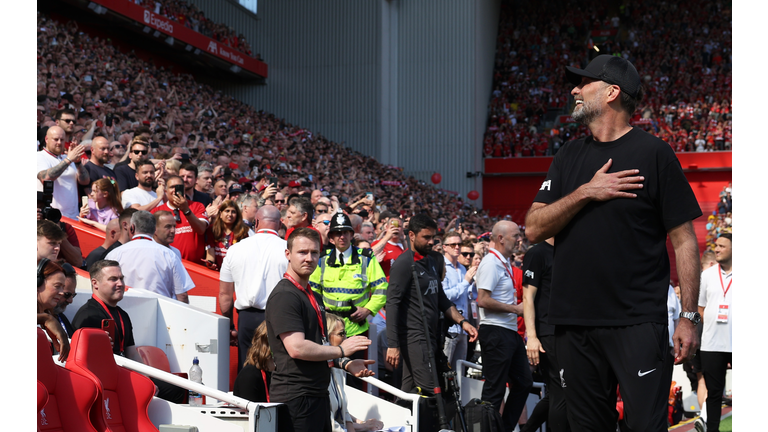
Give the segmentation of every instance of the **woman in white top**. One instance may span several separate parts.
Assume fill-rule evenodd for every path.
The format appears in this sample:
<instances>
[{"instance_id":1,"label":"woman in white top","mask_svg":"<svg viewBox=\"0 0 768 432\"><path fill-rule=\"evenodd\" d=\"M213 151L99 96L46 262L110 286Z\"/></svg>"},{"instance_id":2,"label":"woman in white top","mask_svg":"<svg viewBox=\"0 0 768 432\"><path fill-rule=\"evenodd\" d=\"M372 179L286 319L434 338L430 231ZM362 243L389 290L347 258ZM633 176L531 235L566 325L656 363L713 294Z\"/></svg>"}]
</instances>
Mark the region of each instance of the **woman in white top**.
<instances>
[{"instance_id":1,"label":"woman in white top","mask_svg":"<svg viewBox=\"0 0 768 432\"><path fill-rule=\"evenodd\" d=\"M331 368L331 380L329 386L329 390L331 413L330 413L334 432L373 431L383 429L383 423L376 419L370 419L366 421L362 421L354 418L347 410L347 397L344 389L346 376L346 372L341 369L335 368ZM339 316L330 313L326 313L326 327L328 330L330 346L339 346L346 338L346 334L344 322Z\"/></svg>"}]
</instances>

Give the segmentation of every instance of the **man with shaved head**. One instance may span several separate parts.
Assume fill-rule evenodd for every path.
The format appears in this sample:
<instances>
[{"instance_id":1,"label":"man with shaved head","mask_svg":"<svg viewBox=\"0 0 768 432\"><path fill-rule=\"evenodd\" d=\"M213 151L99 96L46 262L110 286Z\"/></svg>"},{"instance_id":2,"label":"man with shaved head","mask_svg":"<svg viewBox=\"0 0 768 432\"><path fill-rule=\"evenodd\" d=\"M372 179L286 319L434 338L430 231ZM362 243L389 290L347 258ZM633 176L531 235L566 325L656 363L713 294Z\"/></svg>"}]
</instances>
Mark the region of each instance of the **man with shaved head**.
<instances>
[{"instance_id":1,"label":"man with shaved head","mask_svg":"<svg viewBox=\"0 0 768 432\"><path fill-rule=\"evenodd\" d=\"M514 222L502 220L496 223L492 230L489 252L480 263L475 279L478 292L477 302L480 309L480 318L479 333L485 378L482 393L482 399L493 404L496 409L501 408L507 386L509 391L502 417L507 430L514 429L527 400L529 390L532 386L532 377L528 362L525 343L517 330L517 317L523 313L523 305L517 302L514 275L510 259L517 243L521 236L518 226Z\"/></svg>"},{"instance_id":2,"label":"man with shaved head","mask_svg":"<svg viewBox=\"0 0 768 432\"><path fill-rule=\"evenodd\" d=\"M103 244L90 252L86 259L86 268L90 270L91 266L97 261L103 260L107 254L107 250L117 241L121 233L120 218L116 218L109 221L106 226L105 240Z\"/></svg>"},{"instance_id":3,"label":"man with shaved head","mask_svg":"<svg viewBox=\"0 0 768 432\"><path fill-rule=\"evenodd\" d=\"M287 242L278 236L281 213L275 206L265 205L257 211L255 224L256 234L232 245L228 250L221 267L219 300L222 315L230 318L231 337L237 337L239 350L238 363L238 370L242 368L255 330L265 319L266 302L272 290L283 277L288 266L286 255ZM237 293L234 306L238 311L238 322L237 331L234 330L233 313L233 293Z\"/></svg>"},{"instance_id":4,"label":"man with shaved head","mask_svg":"<svg viewBox=\"0 0 768 432\"><path fill-rule=\"evenodd\" d=\"M109 141L105 138L100 136L92 139L91 150L91 159L84 165L86 170L88 171L90 184L102 178L106 178L111 180L116 181L116 177L114 171L105 165L110 161ZM90 185L85 188L85 193L90 195Z\"/></svg>"},{"instance_id":5,"label":"man with shaved head","mask_svg":"<svg viewBox=\"0 0 768 432\"><path fill-rule=\"evenodd\" d=\"M43 181L54 181L52 207L59 209L64 217L75 219L79 216L79 207L77 185L90 185L88 172L80 161L85 149L83 145L72 145L65 151L66 132L59 126L53 126L48 129L45 139L45 148L37 154L37 167L38 191L43 191Z\"/></svg>"}]
</instances>

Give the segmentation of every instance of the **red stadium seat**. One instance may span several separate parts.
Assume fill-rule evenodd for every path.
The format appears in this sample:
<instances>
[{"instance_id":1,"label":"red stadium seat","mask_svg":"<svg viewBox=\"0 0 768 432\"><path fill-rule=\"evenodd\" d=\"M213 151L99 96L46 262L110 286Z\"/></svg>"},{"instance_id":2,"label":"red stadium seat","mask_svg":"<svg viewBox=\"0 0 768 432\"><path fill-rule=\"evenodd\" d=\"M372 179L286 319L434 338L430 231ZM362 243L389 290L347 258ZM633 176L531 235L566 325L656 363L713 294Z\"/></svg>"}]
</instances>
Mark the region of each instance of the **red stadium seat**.
<instances>
[{"instance_id":1,"label":"red stadium seat","mask_svg":"<svg viewBox=\"0 0 768 432\"><path fill-rule=\"evenodd\" d=\"M147 365L183 378L188 379L188 373L184 372L171 372L169 362L166 353L161 349L154 346L137 346L136 350L140 357L143 364ZM187 403L186 395L183 403Z\"/></svg>"},{"instance_id":2,"label":"red stadium seat","mask_svg":"<svg viewBox=\"0 0 768 432\"><path fill-rule=\"evenodd\" d=\"M159 432L148 417L148 407L155 392L155 386L148 378L138 373L119 366L115 362L109 337L102 329L82 328L74 333L71 343L71 349L66 368L78 372L91 379L102 392L103 403L97 407L106 422L110 431L119 432Z\"/></svg>"},{"instance_id":3,"label":"red stadium seat","mask_svg":"<svg viewBox=\"0 0 768 432\"><path fill-rule=\"evenodd\" d=\"M93 407L100 399L98 390L91 380L74 372L56 365L52 358L51 345L42 329L38 328L37 355L38 402L37 423L37 430L44 432L51 431L72 432L103 432L107 427L101 422L94 423L90 418L90 414Z\"/></svg>"}]
</instances>

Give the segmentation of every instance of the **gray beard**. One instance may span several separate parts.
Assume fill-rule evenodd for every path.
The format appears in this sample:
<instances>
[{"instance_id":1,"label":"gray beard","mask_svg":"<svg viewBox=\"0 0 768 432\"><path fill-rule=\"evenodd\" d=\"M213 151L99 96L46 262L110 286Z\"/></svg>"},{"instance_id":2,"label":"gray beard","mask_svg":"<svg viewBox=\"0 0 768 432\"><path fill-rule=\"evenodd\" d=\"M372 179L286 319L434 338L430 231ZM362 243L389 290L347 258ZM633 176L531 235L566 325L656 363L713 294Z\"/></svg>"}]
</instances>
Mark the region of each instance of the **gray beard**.
<instances>
[{"instance_id":1,"label":"gray beard","mask_svg":"<svg viewBox=\"0 0 768 432\"><path fill-rule=\"evenodd\" d=\"M581 110L575 109L572 115L575 121L583 125L587 126L602 114L602 110L599 104L600 100L595 100L588 102L583 102Z\"/></svg>"},{"instance_id":2,"label":"gray beard","mask_svg":"<svg viewBox=\"0 0 768 432\"><path fill-rule=\"evenodd\" d=\"M67 305L57 305L53 310L53 314L56 315L58 315L64 313L65 309L66 309Z\"/></svg>"}]
</instances>

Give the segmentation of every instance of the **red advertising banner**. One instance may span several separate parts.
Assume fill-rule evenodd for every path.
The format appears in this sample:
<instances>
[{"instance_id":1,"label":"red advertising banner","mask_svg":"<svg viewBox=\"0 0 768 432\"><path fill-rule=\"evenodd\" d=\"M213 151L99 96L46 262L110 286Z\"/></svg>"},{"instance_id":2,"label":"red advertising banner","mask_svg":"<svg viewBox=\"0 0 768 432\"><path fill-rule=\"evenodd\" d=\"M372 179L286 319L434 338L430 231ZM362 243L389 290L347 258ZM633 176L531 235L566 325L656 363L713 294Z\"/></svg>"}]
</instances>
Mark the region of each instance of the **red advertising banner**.
<instances>
[{"instance_id":1,"label":"red advertising banner","mask_svg":"<svg viewBox=\"0 0 768 432\"><path fill-rule=\"evenodd\" d=\"M609 29L605 30L605 29L594 30L591 32L591 36L594 37L600 37L615 36L617 33L617 29L613 28L615 29Z\"/></svg>"},{"instance_id":2,"label":"red advertising banner","mask_svg":"<svg viewBox=\"0 0 768 432\"><path fill-rule=\"evenodd\" d=\"M570 123L576 123L576 122L571 115L563 115L559 116L559 123L563 124Z\"/></svg>"},{"instance_id":3,"label":"red advertising banner","mask_svg":"<svg viewBox=\"0 0 768 432\"><path fill-rule=\"evenodd\" d=\"M128 0L92 0L96 3L110 10L188 44L246 70L267 78L268 65L220 42L214 40L165 17L151 11Z\"/></svg>"}]
</instances>

